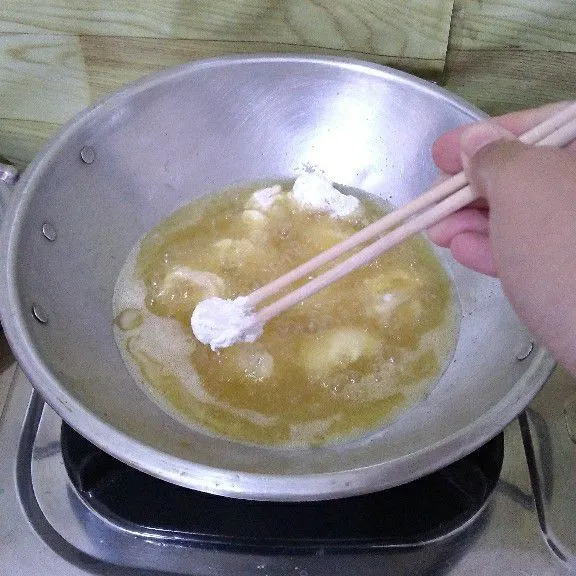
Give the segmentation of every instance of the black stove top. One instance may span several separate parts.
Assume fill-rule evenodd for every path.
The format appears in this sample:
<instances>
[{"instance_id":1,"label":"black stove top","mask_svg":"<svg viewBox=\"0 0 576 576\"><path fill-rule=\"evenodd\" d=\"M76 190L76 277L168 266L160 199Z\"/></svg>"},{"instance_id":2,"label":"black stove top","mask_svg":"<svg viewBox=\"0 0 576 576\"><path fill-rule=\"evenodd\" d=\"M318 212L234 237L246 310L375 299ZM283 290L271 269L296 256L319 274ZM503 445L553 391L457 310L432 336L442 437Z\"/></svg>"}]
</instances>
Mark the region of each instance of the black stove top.
<instances>
[{"instance_id":1,"label":"black stove top","mask_svg":"<svg viewBox=\"0 0 576 576\"><path fill-rule=\"evenodd\" d=\"M502 434L465 458L433 474L399 487L367 495L325 501L293 503L259 502L211 495L176 486L136 470L108 455L86 440L64 423L61 432L62 453L67 472L82 499L96 512L117 525L135 533L157 536L189 546L233 550L248 553L285 554L353 553L373 549L387 549L418 546L444 540L460 532L483 508L499 478L504 454L504 443Z\"/></svg>"}]
</instances>

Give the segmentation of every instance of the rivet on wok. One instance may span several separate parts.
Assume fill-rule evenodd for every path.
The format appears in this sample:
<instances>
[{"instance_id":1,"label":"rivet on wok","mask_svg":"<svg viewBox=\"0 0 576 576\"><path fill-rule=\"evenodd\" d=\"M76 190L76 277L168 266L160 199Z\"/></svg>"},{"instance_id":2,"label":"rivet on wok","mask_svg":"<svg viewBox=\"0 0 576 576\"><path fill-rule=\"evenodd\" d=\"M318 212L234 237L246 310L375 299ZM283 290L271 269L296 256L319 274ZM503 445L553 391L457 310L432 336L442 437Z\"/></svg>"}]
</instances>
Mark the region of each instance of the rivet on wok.
<instances>
[{"instance_id":1,"label":"rivet on wok","mask_svg":"<svg viewBox=\"0 0 576 576\"><path fill-rule=\"evenodd\" d=\"M42 324L47 324L48 322L48 317L46 313L39 305L35 304L33 304L32 309L32 313L35 319Z\"/></svg>"},{"instance_id":2,"label":"rivet on wok","mask_svg":"<svg viewBox=\"0 0 576 576\"><path fill-rule=\"evenodd\" d=\"M88 146L86 146L82 148L80 152L80 156L83 162L87 164L91 164L94 162L95 158L95 151L92 147Z\"/></svg>"},{"instance_id":3,"label":"rivet on wok","mask_svg":"<svg viewBox=\"0 0 576 576\"><path fill-rule=\"evenodd\" d=\"M42 229L42 233L47 240L51 241L55 241L57 237L57 233L56 230L53 225L47 222L43 224Z\"/></svg>"},{"instance_id":4,"label":"rivet on wok","mask_svg":"<svg viewBox=\"0 0 576 576\"><path fill-rule=\"evenodd\" d=\"M516 360L521 361L525 359L530 355L533 350L534 346L534 342L528 342L519 348L518 352L516 354Z\"/></svg>"}]
</instances>

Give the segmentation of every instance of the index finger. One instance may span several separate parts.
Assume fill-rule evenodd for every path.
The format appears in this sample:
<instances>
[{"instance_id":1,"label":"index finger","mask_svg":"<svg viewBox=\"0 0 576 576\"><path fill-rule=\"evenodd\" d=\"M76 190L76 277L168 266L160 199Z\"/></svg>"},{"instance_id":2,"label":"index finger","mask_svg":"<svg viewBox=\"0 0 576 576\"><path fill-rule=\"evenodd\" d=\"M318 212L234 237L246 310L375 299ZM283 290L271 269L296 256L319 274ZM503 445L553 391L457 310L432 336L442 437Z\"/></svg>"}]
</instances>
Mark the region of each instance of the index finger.
<instances>
[{"instance_id":1,"label":"index finger","mask_svg":"<svg viewBox=\"0 0 576 576\"><path fill-rule=\"evenodd\" d=\"M565 108L574 102L566 101L548 104L538 108L513 112L497 117L485 120L485 122L496 122L515 135L520 135L543 121L547 118ZM432 147L432 155L435 163L443 172L454 174L463 169L460 152L460 134L470 125L463 125L443 135L435 141Z\"/></svg>"}]
</instances>

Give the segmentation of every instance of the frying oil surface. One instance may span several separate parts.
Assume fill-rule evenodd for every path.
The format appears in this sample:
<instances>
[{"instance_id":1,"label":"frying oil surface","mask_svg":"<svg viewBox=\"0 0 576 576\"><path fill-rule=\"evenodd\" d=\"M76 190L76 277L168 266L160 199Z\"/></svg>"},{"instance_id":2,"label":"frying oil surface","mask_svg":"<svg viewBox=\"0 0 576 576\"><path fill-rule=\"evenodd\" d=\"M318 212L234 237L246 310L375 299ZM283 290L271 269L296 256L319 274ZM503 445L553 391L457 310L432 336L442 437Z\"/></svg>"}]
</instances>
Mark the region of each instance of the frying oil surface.
<instances>
[{"instance_id":1,"label":"frying oil surface","mask_svg":"<svg viewBox=\"0 0 576 576\"><path fill-rule=\"evenodd\" d=\"M262 337L253 344L241 343L216 352L196 341L190 329L190 316L197 302L212 295L230 299L247 294L350 235L383 215L382 206L362 197L361 209L343 219L298 207L288 193L276 194L273 202L256 202L251 190L230 191L194 202L174 213L147 234L132 251L119 276L114 297L115 335L127 366L144 390L162 407L184 423L247 443L309 447L364 433L386 423L424 397L448 363L456 343L456 317L451 282L424 239L413 238L269 322Z\"/></svg>"}]
</instances>

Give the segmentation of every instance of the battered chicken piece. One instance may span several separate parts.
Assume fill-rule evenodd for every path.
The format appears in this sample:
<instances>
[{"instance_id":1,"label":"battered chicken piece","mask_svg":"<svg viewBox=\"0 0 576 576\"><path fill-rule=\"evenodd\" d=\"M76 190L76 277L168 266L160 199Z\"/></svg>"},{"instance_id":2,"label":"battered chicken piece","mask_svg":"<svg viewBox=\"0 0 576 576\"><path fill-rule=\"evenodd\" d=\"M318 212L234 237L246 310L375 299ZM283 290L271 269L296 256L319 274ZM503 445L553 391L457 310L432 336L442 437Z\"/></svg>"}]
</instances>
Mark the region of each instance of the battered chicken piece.
<instances>
[{"instance_id":1,"label":"battered chicken piece","mask_svg":"<svg viewBox=\"0 0 576 576\"><path fill-rule=\"evenodd\" d=\"M326 330L305 339L301 348L302 362L308 374L314 377L323 377L335 371L343 369L363 359L368 359L377 355L381 348L380 342L366 330L355 327L345 327Z\"/></svg>"},{"instance_id":2,"label":"battered chicken piece","mask_svg":"<svg viewBox=\"0 0 576 576\"><path fill-rule=\"evenodd\" d=\"M159 283L148 293L147 302L150 308L154 313L175 318L188 325L190 316L193 310L200 301L213 296L223 297L226 292L226 283L221 277L214 273L192 269L186 266L179 265L171 269L160 283Z\"/></svg>"},{"instance_id":3,"label":"battered chicken piece","mask_svg":"<svg viewBox=\"0 0 576 576\"><path fill-rule=\"evenodd\" d=\"M237 269L246 266L249 262L253 262L257 257L257 251L253 242L245 238L239 239L225 238L217 242L213 245L218 259L222 267L229 270Z\"/></svg>"}]
</instances>

